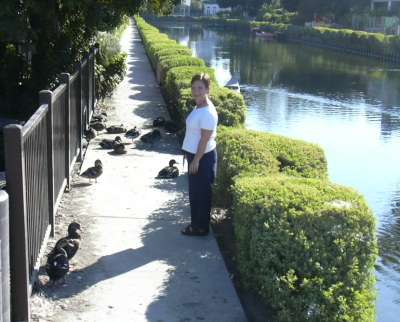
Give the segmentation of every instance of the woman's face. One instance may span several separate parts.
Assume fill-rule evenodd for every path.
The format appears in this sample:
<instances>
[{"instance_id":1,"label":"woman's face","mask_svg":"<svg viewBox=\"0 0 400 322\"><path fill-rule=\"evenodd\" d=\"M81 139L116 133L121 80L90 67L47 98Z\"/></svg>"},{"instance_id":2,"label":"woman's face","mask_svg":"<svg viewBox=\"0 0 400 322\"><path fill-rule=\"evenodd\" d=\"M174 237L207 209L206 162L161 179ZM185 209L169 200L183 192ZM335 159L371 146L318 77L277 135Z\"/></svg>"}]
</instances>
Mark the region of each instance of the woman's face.
<instances>
[{"instance_id":1,"label":"woman's face","mask_svg":"<svg viewBox=\"0 0 400 322\"><path fill-rule=\"evenodd\" d=\"M203 81L197 80L199 81L195 81L192 85L192 94L193 98L197 101L202 101L206 99L206 97L209 93L209 91Z\"/></svg>"}]
</instances>

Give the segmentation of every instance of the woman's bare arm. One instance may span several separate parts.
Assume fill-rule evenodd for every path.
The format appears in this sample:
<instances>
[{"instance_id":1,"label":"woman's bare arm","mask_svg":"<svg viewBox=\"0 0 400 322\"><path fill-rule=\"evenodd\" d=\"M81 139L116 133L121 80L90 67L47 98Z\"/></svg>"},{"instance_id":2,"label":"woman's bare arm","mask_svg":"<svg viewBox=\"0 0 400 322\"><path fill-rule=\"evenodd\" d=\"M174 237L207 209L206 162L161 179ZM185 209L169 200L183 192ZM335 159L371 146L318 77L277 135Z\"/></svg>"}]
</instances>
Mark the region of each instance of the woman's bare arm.
<instances>
[{"instance_id":1,"label":"woman's bare arm","mask_svg":"<svg viewBox=\"0 0 400 322\"><path fill-rule=\"evenodd\" d=\"M201 129L201 138L194 158L190 164L189 167L189 173L192 174L196 174L198 171L199 163L206 150L207 144L210 139L213 132L213 130L211 130Z\"/></svg>"}]
</instances>

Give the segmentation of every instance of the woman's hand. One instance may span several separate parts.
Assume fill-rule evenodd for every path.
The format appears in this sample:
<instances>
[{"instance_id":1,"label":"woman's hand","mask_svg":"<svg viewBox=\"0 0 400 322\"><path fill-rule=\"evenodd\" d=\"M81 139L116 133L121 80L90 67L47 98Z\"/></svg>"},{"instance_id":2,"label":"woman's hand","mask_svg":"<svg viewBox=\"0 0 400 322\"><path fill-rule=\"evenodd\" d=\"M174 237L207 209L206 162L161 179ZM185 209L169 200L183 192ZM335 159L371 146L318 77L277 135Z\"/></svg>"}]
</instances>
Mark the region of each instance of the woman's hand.
<instances>
[{"instance_id":1,"label":"woman's hand","mask_svg":"<svg viewBox=\"0 0 400 322\"><path fill-rule=\"evenodd\" d=\"M189 165L189 174L195 175L198 171L199 165L199 160L195 157Z\"/></svg>"}]
</instances>

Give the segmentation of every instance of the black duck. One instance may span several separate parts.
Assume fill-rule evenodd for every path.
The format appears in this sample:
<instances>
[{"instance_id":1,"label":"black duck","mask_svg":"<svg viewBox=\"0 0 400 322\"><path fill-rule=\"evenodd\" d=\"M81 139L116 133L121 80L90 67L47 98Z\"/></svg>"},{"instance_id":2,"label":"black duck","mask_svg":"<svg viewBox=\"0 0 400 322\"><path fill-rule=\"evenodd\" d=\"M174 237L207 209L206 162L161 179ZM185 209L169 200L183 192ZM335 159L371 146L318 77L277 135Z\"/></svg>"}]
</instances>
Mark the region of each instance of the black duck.
<instances>
[{"instance_id":1,"label":"black duck","mask_svg":"<svg viewBox=\"0 0 400 322\"><path fill-rule=\"evenodd\" d=\"M63 248L66 252L67 256L69 260L74 257L77 252L79 248L80 244L81 234L80 236L81 231L80 224L75 222L73 222L69 224L68 229L68 235L58 240L54 248L56 249L61 248Z\"/></svg>"},{"instance_id":2,"label":"black duck","mask_svg":"<svg viewBox=\"0 0 400 322\"><path fill-rule=\"evenodd\" d=\"M127 132L126 126L125 128L123 125L123 124L119 125L113 125L109 127L106 129L108 133L113 134L121 134Z\"/></svg>"},{"instance_id":3,"label":"black duck","mask_svg":"<svg viewBox=\"0 0 400 322\"><path fill-rule=\"evenodd\" d=\"M152 144L161 139L161 134L159 130L154 130L150 132L141 136L140 140L145 143L147 143Z\"/></svg>"},{"instance_id":4,"label":"black duck","mask_svg":"<svg viewBox=\"0 0 400 322\"><path fill-rule=\"evenodd\" d=\"M101 160L97 159L95 162L95 163L94 167L91 167L86 170L82 173L81 172L81 176L89 179L89 181L90 183L92 179L95 179L95 182L97 182L97 178L101 176L103 172L103 166Z\"/></svg>"},{"instance_id":5,"label":"black duck","mask_svg":"<svg viewBox=\"0 0 400 322\"><path fill-rule=\"evenodd\" d=\"M66 251L62 248L55 248L48 256L46 265L45 269L50 279L50 281L55 282L65 277L69 271L69 262Z\"/></svg>"},{"instance_id":6,"label":"black duck","mask_svg":"<svg viewBox=\"0 0 400 322\"><path fill-rule=\"evenodd\" d=\"M89 141L95 138L97 134L96 135L96 131L92 128L89 128L84 134L87 141Z\"/></svg>"},{"instance_id":7,"label":"black duck","mask_svg":"<svg viewBox=\"0 0 400 322\"><path fill-rule=\"evenodd\" d=\"M125 147L125 146L126 145L121 142L117 143L116 143L113 148L115 154L123 154L127 153L127 151Z\"/></svg>"},{"instance_id":8,"label":"black duck","mask_svg":"<svg viewBox=\"0 0 400 322\"><path fill-rule=\"evenodd\" d=\"M96 130L97 131L102 131L107 128L106 127L105 123L101 122L92 122L91 124L90 122L90 127Z\"/></svg>"},{"instance_id":9,"label":"black duck","mask_svg":"<svg viewBox=\"0 0 400 322\"><path fill-rule=\"evenodd\" d=\"M153 120L153 127L159 127L164 126L165 122L165 118L160 116Z\"/></svg>"},{"instance_id":10,"label":"black duck","mask_svg":"<svg viewBox=\"0 0 400 322\"><path fill-rule=\"evenodd\" d=\"M177 161L173 159L169 161L169 166L165 167L161 170L159 172L157 177L155 178L162 179L168 179L175 178L179 176L179 169L175 166L173 166L179 162L175 162Z\"/></svg>"},{"instance_id":11,"label":"black duck","mask_svg":"<svg viewBox=\"0 0 400 322\"><path fill-rule=\"evenodd\" d=\"M121 143L122 141L121 137L119 136L117 136L113 139L104 139L98 144L104 149L113 149L115 145Z\"/></svg>"}]
</instances>

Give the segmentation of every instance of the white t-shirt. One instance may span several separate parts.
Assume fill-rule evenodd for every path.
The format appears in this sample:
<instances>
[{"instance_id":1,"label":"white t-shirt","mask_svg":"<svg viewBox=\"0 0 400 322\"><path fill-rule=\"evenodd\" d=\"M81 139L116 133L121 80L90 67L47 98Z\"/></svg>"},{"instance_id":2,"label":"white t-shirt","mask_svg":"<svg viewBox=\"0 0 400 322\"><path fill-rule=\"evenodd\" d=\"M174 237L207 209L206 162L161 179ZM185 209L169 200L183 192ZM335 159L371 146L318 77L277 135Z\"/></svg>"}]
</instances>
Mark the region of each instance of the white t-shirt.
<instances>
[{"instance_id":1,"label":"white t-shirt","mask_svg":"<svg viewBox=\"0 0 400 322\"><path fill-rule=\"evenodd\" d=\"M215 108L211 103L207 106L193 109L186 119L186 128L185 137L183 142L182 149L188 152L195 154L197 151L199 142L201 138L201 129L212 130L213 132L207 144L206 148L205 153L212 151L216 146L216 140L215 140L217 132L218 116Z\"/></svg>"}]
</instances>

